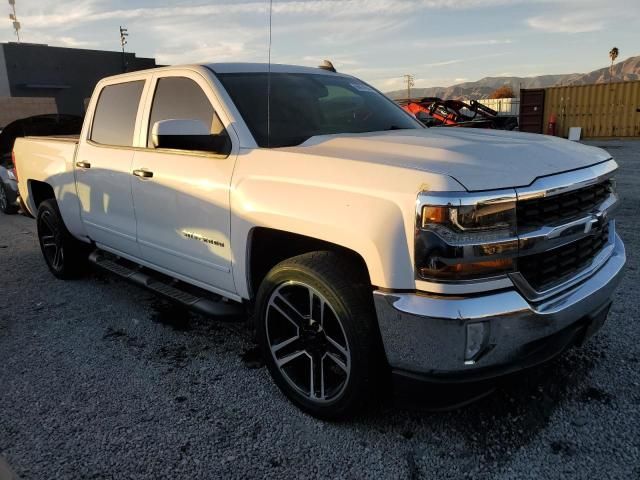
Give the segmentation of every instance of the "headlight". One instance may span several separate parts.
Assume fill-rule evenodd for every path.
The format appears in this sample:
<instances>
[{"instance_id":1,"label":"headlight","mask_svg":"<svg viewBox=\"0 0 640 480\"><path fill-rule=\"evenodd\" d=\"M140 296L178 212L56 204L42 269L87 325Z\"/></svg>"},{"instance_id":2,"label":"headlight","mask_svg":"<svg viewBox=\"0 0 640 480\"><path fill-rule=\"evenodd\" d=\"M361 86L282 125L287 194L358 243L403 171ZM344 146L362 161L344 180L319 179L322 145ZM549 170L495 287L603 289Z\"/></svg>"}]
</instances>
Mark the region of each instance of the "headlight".
<instances>
[{"instance_id":1,"label":"headlight","mask_svg":"<svg viewBox=\"0 0 640 480\"><path fill-rule=\"evenodd\" d=\"M420 199L415 244L416 269L419 278L427 280L472 280L500 275L514 270L514 258L518 248L518 241L516 235L516 205L515 193L507 195L470 197L451 199L444 205L445 199L428 197ZM439 206L433 203L440 201Z\"/></svg>"}]
</instances>

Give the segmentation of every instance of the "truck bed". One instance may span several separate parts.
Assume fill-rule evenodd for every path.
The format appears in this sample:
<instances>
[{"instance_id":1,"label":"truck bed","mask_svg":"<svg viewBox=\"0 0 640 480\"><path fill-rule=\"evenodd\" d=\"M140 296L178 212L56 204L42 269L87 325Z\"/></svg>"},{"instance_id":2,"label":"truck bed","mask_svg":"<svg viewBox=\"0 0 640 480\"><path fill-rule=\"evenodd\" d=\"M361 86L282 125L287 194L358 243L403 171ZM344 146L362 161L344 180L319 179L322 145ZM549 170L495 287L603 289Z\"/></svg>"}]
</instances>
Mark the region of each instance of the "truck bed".
<instances>
[{"instance_id":1,"label":"truck bed","mask_svg":"<svg viewBox=\"0 0 640 480\"><path fill-rule=\"evenodd\" d=\"M61 141L66 142L78 143L80 135L79 134L75 135L61 135L39 136L29 136L23 137L29 140Z\"/></svg>"},{"instance_id":2,"label":"truck bed","mask_svg":"<svg viewBox=\"0 0 640 480\"><path fill-rule=\"evenodd\" d=\"M76 197L76 193L74 177L74 162L79 136L61 135L60 136L32 137L18 138L14 146L15 161L19 179L19 189L21 197L30 213L35 216L36 210L35 204L31 196L31 190L29 186L33 181L46 183L52 187L61 209L65 208L71 197Z\"/></svg>"}]
</instances>

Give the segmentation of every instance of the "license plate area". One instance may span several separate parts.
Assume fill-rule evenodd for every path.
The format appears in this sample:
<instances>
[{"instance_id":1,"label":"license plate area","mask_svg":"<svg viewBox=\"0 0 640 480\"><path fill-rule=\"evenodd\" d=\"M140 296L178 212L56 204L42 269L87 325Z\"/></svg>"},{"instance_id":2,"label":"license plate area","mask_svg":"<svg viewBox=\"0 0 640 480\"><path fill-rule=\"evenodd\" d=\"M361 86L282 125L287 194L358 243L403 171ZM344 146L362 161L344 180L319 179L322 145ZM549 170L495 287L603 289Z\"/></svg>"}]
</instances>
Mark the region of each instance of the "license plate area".
<instances>
[{"instance_id":1,"label":"license plate area","mask_svg":"<svg viewBox=\"0 0 640 480\"><path fill-rule=\"evenodd\" d=\"M587 324L583 338L581 344L583 344L597 332L601 329L604 324L606 320L611 306L611 302L610 302L596 312L587 317Z\"/></svg>"}]
</instances>

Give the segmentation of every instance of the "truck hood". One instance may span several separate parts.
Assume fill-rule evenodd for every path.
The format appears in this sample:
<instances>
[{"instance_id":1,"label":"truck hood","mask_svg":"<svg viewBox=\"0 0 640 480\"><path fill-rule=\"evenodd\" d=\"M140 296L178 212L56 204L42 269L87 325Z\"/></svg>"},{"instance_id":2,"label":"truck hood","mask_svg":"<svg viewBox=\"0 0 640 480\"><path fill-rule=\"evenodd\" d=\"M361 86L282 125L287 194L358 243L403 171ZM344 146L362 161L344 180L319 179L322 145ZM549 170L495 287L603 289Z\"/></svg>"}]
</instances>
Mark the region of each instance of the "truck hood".
<instances>
[{"instance_id":1,"label":"truck hood","mask_svg":"<svg viewBox=\"0 0 640 480\"><path fill-rule=\"evenodd\" d=\"M612 157L604 150L549 136L506 131L440 127L427 129L317 136L311 138L299 146L283 149L300 153L384 164L451 176L470 191L517 187L530 185L536 178L590 166Z\"/></svg>"}]
</instances>

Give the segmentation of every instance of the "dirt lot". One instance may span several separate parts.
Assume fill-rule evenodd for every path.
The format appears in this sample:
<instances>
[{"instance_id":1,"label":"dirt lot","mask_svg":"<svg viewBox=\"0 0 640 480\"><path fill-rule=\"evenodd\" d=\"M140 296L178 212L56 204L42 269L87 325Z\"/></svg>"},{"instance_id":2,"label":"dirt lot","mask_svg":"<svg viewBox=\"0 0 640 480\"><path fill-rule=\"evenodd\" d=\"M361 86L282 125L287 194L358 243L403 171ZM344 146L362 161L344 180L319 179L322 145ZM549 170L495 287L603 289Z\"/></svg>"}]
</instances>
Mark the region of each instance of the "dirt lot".
<instances>
[{"instance_id":1,"label":"dirt lot","mask_svg":"<svg viewBox=\"0 0 640 480\"><path fill-rule=\"evenodd\" d=\"M43 263L34 233L36 223L24 217L0 216L0 453L19 477L38 479L67 478L307 478L494 478L505 479L552 478L640 478L640 336L638 248L640 244L640 141L593 142L609 149L621 165L618 183L624 204L618 216L618 228L626 242L629 262L624 282L617 293L612 312L602 331L582 349L575 349L554 362L499 383L494 394L466 408L444 413L407 410L387 405L347 423L323 423L299 412L282 397L254 353L247 330L241 325L227 324L185 312L148 292L105 274L92 274L88 279L66 283L54 280ZM445 391L433 390L434 397L445 396Z\"/></svg>"}]
</instances>

